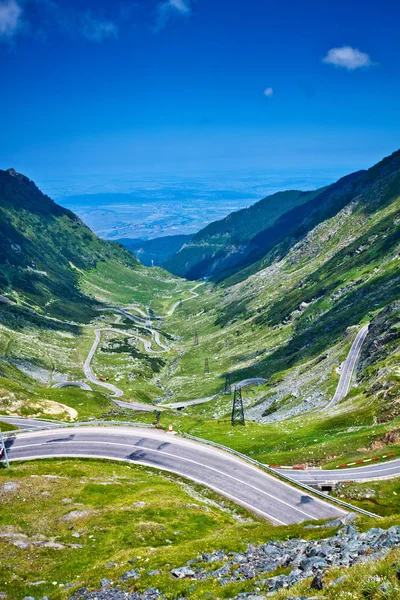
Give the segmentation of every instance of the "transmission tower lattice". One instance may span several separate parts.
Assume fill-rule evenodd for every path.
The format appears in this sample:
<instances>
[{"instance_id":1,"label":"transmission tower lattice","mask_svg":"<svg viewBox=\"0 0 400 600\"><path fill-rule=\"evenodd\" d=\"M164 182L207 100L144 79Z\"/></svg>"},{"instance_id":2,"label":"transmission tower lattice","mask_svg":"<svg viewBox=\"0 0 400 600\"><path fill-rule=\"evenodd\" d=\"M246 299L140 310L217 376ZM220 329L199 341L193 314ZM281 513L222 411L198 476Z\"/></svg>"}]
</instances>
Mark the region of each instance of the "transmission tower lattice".
<instances>
[{"instance_id":1,"label":"transmission tower lattice","mask_svg":"<svg viewBox=\"0 0 400 600\"><path fill-rule=\"evenodd\" d=\"M228 373L227 372L225 380L225 384L224 393L226 394L230 394L232 390L230 374Z\"/></svg>"},{"instance_id":2,"label":"transmission tower lattice","mask_svg":"<svg viewBox=\"0 0 400 600\"><path fill-rule=\"evenodd\" d=\"M233 404L232 408L231 423L233 425L240 424L244 425L245 421L244 414L243 402L242 397L241 388L235 387L234 392Z\"/></svg>"},{"instance_id":3,"label":"transmission tower lattice","mask_svg":"<svg viewBox=\"0 0 400 600\"><path fill-rule=\"evenodd\" d=\"M199 341L198 332L195 332L194 341L194 346L198 346L199 345Z\"/></svg>"},{"instance_id":4,"label":"transmission tower lattice","mask_svg":"<svg viewBox=\"0 0 400 600\"><path fill-rule=\"evenodd\" d=\"M209 374L210 372L209 363L209 359L207 358L205 358L204 365L204 374Z\"/></svg>"}]
</instances>

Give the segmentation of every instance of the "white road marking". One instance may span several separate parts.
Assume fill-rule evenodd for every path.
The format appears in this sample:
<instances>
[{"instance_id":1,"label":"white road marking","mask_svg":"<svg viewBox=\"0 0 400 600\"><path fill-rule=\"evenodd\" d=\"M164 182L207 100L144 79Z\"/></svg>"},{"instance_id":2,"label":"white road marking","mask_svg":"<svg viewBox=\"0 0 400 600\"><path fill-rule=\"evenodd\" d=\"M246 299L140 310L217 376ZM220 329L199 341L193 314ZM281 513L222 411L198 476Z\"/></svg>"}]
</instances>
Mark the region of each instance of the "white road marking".
<instances>
[{"instance_id":1,"label":"white road marking","mask_svg":"<svg viewBox=\"0 0 400 600\"><path fill-rule=\"evenodd\" d=\"M143 447L139 447L131 444L127 444L116 442L81 440L68 440L68 444L74 443L81 444L103 445L128 447L132 450L141 450L160 454L194 464L198 466L206 468L231 479L241 484L251 488L258 492L271 498L295 511L300 513L312 520L317 520L317 518L302 510L267 492L260 489L253 485L217 469L206 464L160 450ZM67 440L60 440L58 441L42 442L34 444L19 445L15 447L16 452L21 448L25 448L43 446L49 447L50 444L58 444L63 443ZM287 483L286 485L293 491L293 489ZM190 475L185 475L190 479ZM262 473L262 471L258 471L259 474Z\"/></svg>"},{"instance_id":2,"label":"white road marking","mask_svg":"<svg viewBox=\"0 0 400 600\"><path fill-rule=\"evenodd\" d=\"M42 455L39 457L28 457L23 459L17 458L11 458L10 461L27 460L33 460L51 458L87 458L91 459L96 458L123 462L127 462L147 467L155 468L164 471L171 472L170 470L162 466L155 467L141 461L134 461L130 459L113 457L114 458L104 455L96 455L96 456L84 454L68 454L56 454ZM240 500L229 494L210 484L206 484L201 480L187 475L176 470L173 472L185 478L210 488L238 504L249 508L249 510L258 514L266 517L268 520L276 522L282 525L288 525L289 523L284 522L252 506L244 501Z\"/></svg>"}]
</instances>

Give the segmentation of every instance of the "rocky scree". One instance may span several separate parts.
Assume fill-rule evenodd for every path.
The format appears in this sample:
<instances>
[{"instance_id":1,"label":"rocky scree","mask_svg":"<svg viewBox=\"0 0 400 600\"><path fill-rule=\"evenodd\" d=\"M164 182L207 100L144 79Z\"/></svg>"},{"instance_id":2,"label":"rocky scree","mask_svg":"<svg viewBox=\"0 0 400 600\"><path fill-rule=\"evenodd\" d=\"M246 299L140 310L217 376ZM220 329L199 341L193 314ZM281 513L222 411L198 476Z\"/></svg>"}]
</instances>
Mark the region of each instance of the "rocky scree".
<instances>
[{"instance_id":1,"label":"rocky scree","mask_svg":"<svg viewBox=\"0 0 400 600\"><path fill-rule=\"evenodd\" d=\"M343 519L337 519L324 525L332 527L342 527L334 536L320 540L291 539L286 541L273 541L257 546L252 544L242 553L227 553L223 550L202 554L198 557L190 560L183 566L174 568L169 572L173 579L188 579L196 581L215 579L223 586L230 584L254 580L256 591L239 593L233 600L262 600L274 592L282 588L288 588L306 579L311 579L310 591L316 591L324 588L324 572L331 567L349 567L356 564L383 557L391 548L400 546L400 526L393 526L388 529L376 528L360 533L350 522L355 515L349 515ZM148 600L164 599L164 595L159 590L152 588L142 592L127 592L118 585L114 587L108 579L103 579L101 590L90 592L84 588L75 593L69 600ZM135 569L133 578L130 571L120 577L122 581L140 578L139 570ZM281 568L291 569L289 573L272 576L268 575ZM311 600L314 596L301 596L291 600ZM329 585L337 585L344 581L342 577Z\"/></svg>"}]
</instances>

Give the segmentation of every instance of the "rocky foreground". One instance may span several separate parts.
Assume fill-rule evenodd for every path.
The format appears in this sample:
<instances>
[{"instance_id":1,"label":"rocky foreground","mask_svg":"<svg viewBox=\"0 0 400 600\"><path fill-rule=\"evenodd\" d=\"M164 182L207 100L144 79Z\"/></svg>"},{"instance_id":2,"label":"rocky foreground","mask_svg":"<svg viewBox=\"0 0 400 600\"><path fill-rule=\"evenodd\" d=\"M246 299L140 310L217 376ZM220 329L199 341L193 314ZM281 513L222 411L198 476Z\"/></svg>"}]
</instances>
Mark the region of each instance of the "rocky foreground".
<instances>
[{"instance_id":1,"label":"rocky foreground","mask_svg":"<svg viewBox=\"0 0 400 600\"><path fill-rule=\"evenodd\" d=\"M249 545L246 551L239 553L225 553L222 549L211 554L205 553L181 566L171 570L171 578L197 580L215 579L223 586L228 584L254 580L254 591L241 593L233 600L261 600L280 588L288 588L306 579L310 579L310 596L305 596L291 600L311 600L313 591L324 589L324 572L331 567L349 567L358 563L381 558L392 548L400 545L400 526L394 526L387 530L376 527L360 534L349 522L345 524L339 520L327 524L333 526L344 525L335 536L316 541L315 540L293 539L285 541L268 542L259 546ZM165 598L155 587L142 592L127 592L107 579L102 579L102 589L90 592L86 589L82 589L75 593L70 600L155 600ZM140 579L141 574L139 569L132 569L119 577L123 581ZM268 575L283 567L291 569L289 573L274 576ZM340 577L329 585L340 585L344 577Z\"/></svg>"}]
</instances>

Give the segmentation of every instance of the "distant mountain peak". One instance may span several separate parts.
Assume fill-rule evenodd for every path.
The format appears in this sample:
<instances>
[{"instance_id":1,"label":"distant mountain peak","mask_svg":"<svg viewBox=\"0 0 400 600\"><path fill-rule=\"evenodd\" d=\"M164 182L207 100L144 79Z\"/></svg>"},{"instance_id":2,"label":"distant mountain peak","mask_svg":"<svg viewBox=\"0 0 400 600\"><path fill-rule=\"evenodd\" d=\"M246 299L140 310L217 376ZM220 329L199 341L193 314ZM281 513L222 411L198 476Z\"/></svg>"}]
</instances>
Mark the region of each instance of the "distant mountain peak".
<instances>
[{"instance_id":1,"label":"distant mountain peak","mask_svg":"<svg viewBox=\"0 0 400 600\"><path fill-rule=\"evenodd\" d=\"M29 184L33 184L33 183L29 178L22 174L17 172L14 168L10 168L6 170L6 173L12 177L13 177L22 181Z\"/></svg>"}]
</instances>

